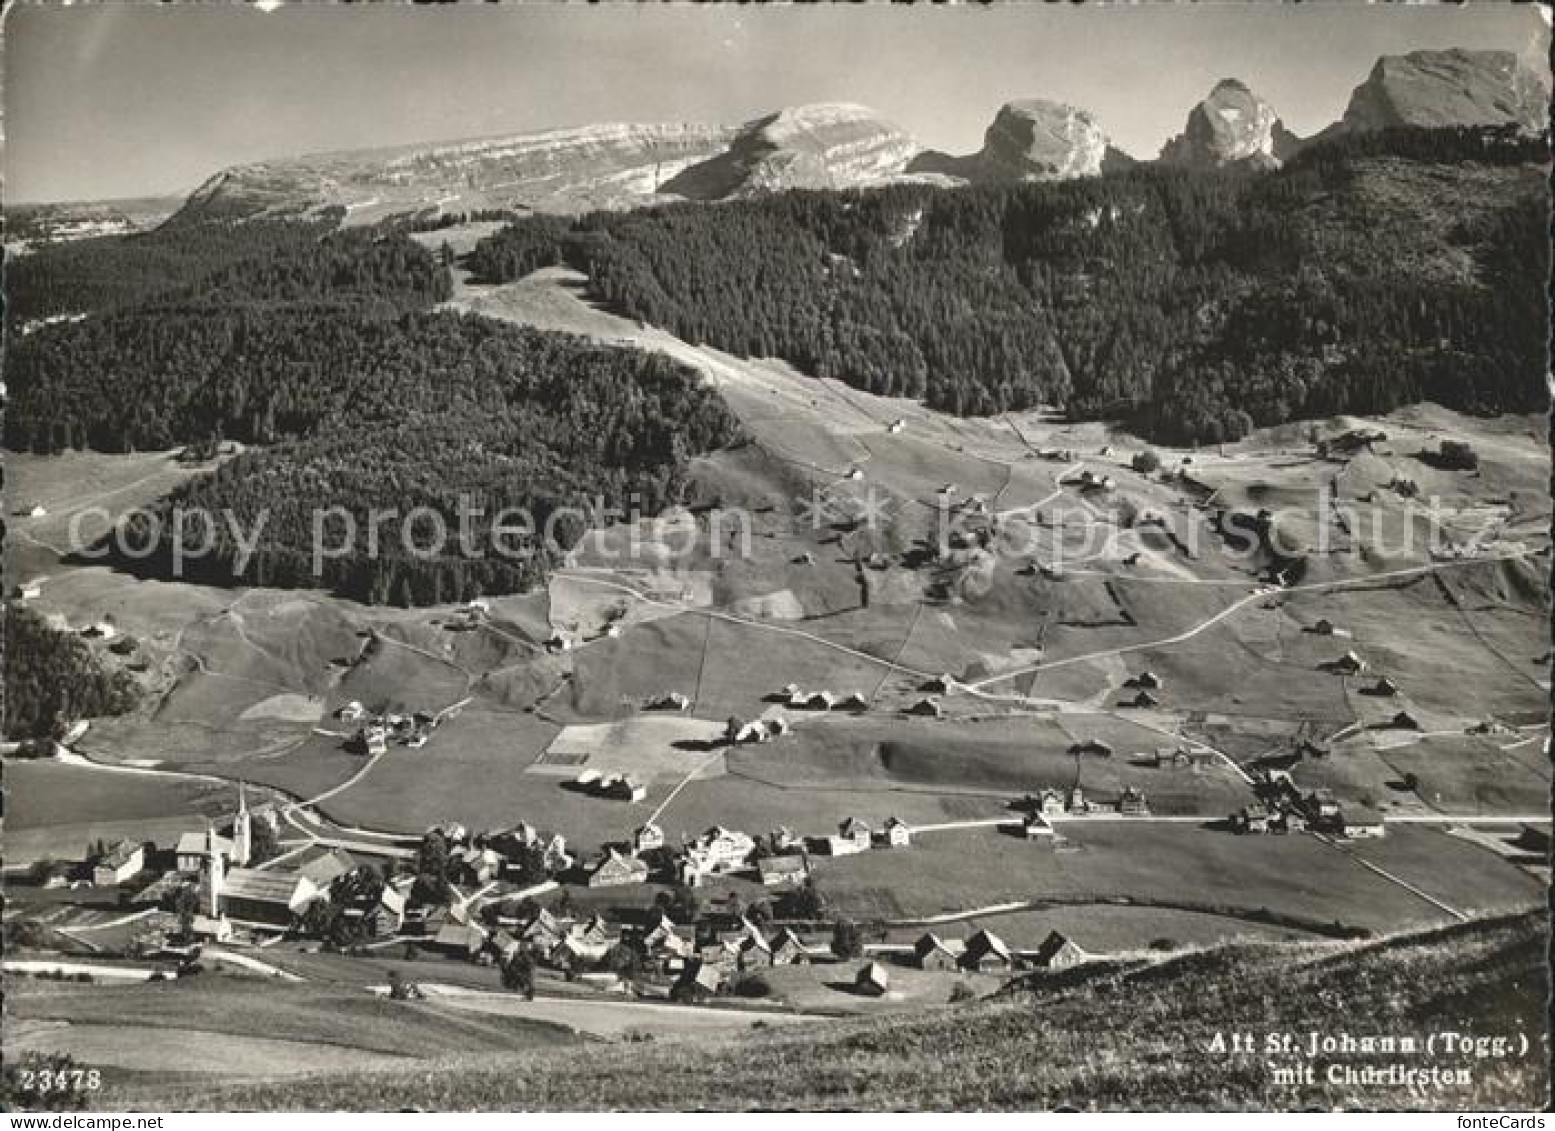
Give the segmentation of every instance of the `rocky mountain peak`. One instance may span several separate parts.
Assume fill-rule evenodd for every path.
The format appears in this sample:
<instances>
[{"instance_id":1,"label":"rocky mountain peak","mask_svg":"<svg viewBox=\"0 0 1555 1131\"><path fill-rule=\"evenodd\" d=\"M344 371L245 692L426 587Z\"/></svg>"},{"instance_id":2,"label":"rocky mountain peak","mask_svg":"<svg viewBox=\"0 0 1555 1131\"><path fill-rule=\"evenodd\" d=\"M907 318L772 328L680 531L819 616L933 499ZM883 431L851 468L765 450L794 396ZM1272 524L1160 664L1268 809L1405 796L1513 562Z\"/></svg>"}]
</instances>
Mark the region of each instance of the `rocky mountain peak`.
<instances>
[{"instance_id":1,"label":"rocky mountain peak","mask_svg":"<svg viewBox=\"0 0 1555 1131\"><path fill-rule=\"evenodd\" d=\"M977 160L984 178L996 180L1057 180L1099 175L1109 150L1109 140L1091 113L1064 103L1040 99L1025 99L1004 104L989 127Z\"/></svg>"},{"instance_id":2,"label":"rocky mountain peak","mask_svg":"<svg viewBox=\"0 0 1555 1131\"><path fill-rule=\"evenodd\" d=\"M1514 124L1536 133L1545 129L1548 115L1547 75L1533 71L1511 51L1454 49L1424 50L1379 58L1366 80L1354 90L1340 125L1348 132L1370 131L1395 126L1437 127Z\"/></svg>"},{"instance_id":3,"label":"rocky mountain peak","mask_svg":"<svg viewBox=\"0 0 1555 1131\"><path fill-rule=\"evenodd\" d=\"M1285 127L1271 106L1239 79L1226 78L1217 83L1208 96L1190 111L1184 131L1163 145L1159 159L1164 163L1190 167L1205 168L1244 163L1276 168L1294 151L1297 140Z\"/></svg>"}]
</instances>

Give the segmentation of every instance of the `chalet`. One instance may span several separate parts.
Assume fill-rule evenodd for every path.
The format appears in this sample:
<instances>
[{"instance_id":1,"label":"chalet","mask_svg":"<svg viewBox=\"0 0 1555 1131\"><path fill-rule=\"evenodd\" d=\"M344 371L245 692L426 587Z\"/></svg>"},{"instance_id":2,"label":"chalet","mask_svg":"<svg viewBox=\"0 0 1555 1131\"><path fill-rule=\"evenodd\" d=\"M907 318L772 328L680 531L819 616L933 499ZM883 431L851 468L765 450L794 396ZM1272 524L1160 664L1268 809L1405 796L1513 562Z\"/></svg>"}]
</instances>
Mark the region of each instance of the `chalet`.
<instances>
[{"instance_id":1,"label":"chalet","mask_svg":"<svg viewBox=\"0 0 1555 1131\"><path fill-rule=\"evenodd\" d=\"M997 936L983 928L969 938L959 961L962 968L977 972L995 972L1008 971L1014 966L1014 956L1006 944Z\"/></svg>"},{"instance_id":2,"label":"chalet","mask_svg":"<svg viewBox=\"0 0 1555 1131\"><path fill-rule=\"evenodd\" d=\"M1086 962L1092 957L1071 940L1057 931L1053 931L1046 938L1033 957L1035 964L1043 969L1062 970Z\"/></svg>"},{"instance_id":3,"label":"chalet","mask_svg":"<svg viewBox=\"0 0 1555 1131\"><path fill-rule=\"evenodd\" d=\"M657 824L649 823L638 828L634 834L633 841L634 850L640 853L655 850L663 847L665 840L663 830Z\"/></svg>"},{"instance_id":4,"label":"chalet","mask_svg":"<svg viewBox=\"0 0 1555 1131\"><path fill-rule=\"evenodd\" d=\"M919 690L932 695L944 695L951 694L957 683L954 677L947 673L943 673L931 679L922 685Z\"/></svg>"},{"instance_id":5,"label":"chalet","mask_svg":"<svg viewBox=\"0 0 1555 1131\"><path fill-rule=\"evenodd\" d=\"M547 961L558 968L576 970L590 967L601 961L609 951L610 946L608 942L592 943L582 938L569 934L553 947L547 955Z\"/></svg>"},{"instance_id":6,"label":"chalet","mask_svg":"<svg viewBox=\"0 0 1555 1131\"><path fill-rule=\"evenodd\" d=\"M943 716L943 708L936 700L924 696L905 708L904 714L913 716L939 718Z\"/></svg>"},{"instance_id":7,"label":"chalet","mask_svg":"<svg viewBox=\"0 0 1555 1131\"><path fill-rule=\"evenodd\" d=\"M1036 839L1055 836L1054 829L1045 816L1040 812L1034 812L1027 815L1022 824L1022 833L1028 839Z\"/></svg>"},{"instance_id":8,"label":"chalet","mask_svg":"<svg viewBox=\"0 0 1555 1131\"><path fill-rule=\"evenodd\" d=\"M1149 809L1146 797L1143 792L1132 787L1125 787L1119 797L1118 806L1119 813L1126 816L1145 816L1149 814Z\"/></svg>"},{"instance_id":9,"label":"chalet","mask_svg":"<svg viewBox=\"0 0 1555 1131\"><path fill-rule=\"evenodd\" d=\"M1233 818L1233 826L1237 832L1245 834L1262 834L1269 831L1269 812L1263 804L1254 802L1245 806Z\"/></svg>"},{"instance_id":10,"label":"chalet","mask_svg":"<svg viewBox=\"0 0 1555 1131\"><path fill-rule=\"evenodd\" d=\"M883 965L875 961L869 961L856 974L854 985L856 992L877 996L884 995L889 989L889 973Z\"/></svg>"},{"instance_id":11,"label":"chalet","mask_svg":"<svg viewBox=\"0 0 1555 1131\"><path fill-rule=\"evenodd\" d=\"M680 978L670 992L673 999L682 1000L705 998L717 994L723 983L723 971L717 966L704 962L699 959L692 959L686 966Z\"/></svg>"},{"instance_id":12,"label":"chalet","mask_svg":"<svg viewBox=\"0 0 1555 1131\"><path fill-rule=\"evenodd\" d=\"M572 867L575 862L574 857L568 852L564 836L560 834L554 834L546 844L543 854L542 866L546 871L554 874L566 871Z\"/></svg>"},{"instance_id":13,"label":"chalet","mask_svg":"<svg viewBox=\"0 0 1555 1131\"><path fill-rule=\"evenodd\" d=\"M542 908L519 932L519 938L524 942L541 951L548 951L561 940L563 933L561 926L550 912Z\"/></svg>"},{"instance_id":14,"label":"chalet","mask_svg":"<svg viewBox=\"0 0 1555 1131\"><path fill-rule=\"evenodd\" d=\"M808 860L802 855L780 855L761 858L756 864L762 884L766 886L782 886L802 883L809 875Z\"/></svg>"},{"instance_id":15,"label":"chalet","mask_svg":"<svg viewBox=\"0 0 1555 1131\"><path fill-rule=\"evenodd\" d=\"M92 869L92 881L95 886L113 886L131 879L143 870L145 864L144 845L126 839L119 841L94 862Z\"/></svg>"},{"instance_id":16,"label":"chalet","mask_svg":"<svg viewBox=\"0 0 1555 1131\"><path fill-rule=\"evenodd\" d=\"M606 783L603 790L603 795L609 798L633 803L644 800L647 795L646 787L630 776L620 776Z\"/></svg>"},{"instance_id":17,"label":"chalet","mask_svg":"<svg viewBox=\"0 0 1555 1131\"><path fill-rule=\"evenodd\" d=\"M733 938L714 941L698 947L695 960L726 973L733 973L737 970L738 948L738 940Z\"/></svg>"},{"instance_id":18,"label":"chalet","mask_svg":"<svg viewBox=\"0 0 1555 1131\"><path fill-rule=\"evenodd\" d=\"M311 847L289 862L290 868L313 883L316 888L324 891L337 878L356 870L359 865L349 853L343 850L320 847Z\"/></svg>"},{"instance_id":19,"label":"chalet","mask_svg":"<svg viewBox=\"0 0 1555 1131\"><path fill-rule=\"evenodd\" d=\"M492 953L500 963L508 963L523 948L523 944L514 936L506 930L500 928L488 939L488 945Z\"/></svg>"},{"instance_id":20,"label":"chalet","mask_svg":"<svg viewBox=\"0 0 1555 1131\"><path fill-rule=\"evenodd\" d=\"M233 862L234 845L231 839L209 832L205 833L190 831L182 834L176 844L175 853L176 869L181 872L199 874L205 866L211 846L229 863Z\"/></svg>"},{"instance_id":21,"label":"chalet","mask_svg":"<svg viewBox=\"0 0 1555 1131\"><path fill-rule=\"evenodd\" d=\"M920 969L948 971L956 969L959 963L959 955L950 945L933 932L929 932L920 937L914 945L914 962Z\"/></svg>"},{"instance_id":22,"label":"chalet","mask_svg":"<svg viewBox=\"0 0 1555 1131\"><path fill-rule=\"evenodd\" d=\"M770 968L774 963L771 946L763 935L753 927L735 944L736 962L737 968L741 971Z\"/></svg>"},{"instance_id":23,"label":"chalet","mask_svg":"<svg viewBox=\"0 0 1555 1131\"><path fill-rule=\"evenodd\" d=\"M1065 811L1064 795L1059 791L1054 789L1044 789L1040 796L1040 813L1044 816L1062 815Z\"/></svg>"},{"instance_id":24,"label":"chalet","mask_svg":"<svg viewBox=\"0 0 1555 1131\"><path fill-rule=\"evenodd\" d=\"M1399 692L1398 686L1385 676L1381 676L1369 691L1370 694L1380 697L1392 698L1397 696Z\"/></svg>"},{"instance_id":25,"label":"chalet","mask_svg":"<svg viewBox=\"0 0 1555 1131\"><path fill-rule=\"evenodd\" d=\"M1385 825L1380 814L1368 809L1360 808L1351 808L1343 811L1339 819L1341 831L1347 839L1369 839L1380 838L1385 835Z\"/></svg>"},{"instance_id":26,"label":"chalet","mask_svg":"<svg viewBox=\"0 0 1555 1131\"><path fill-rule=\"evenodd\" d=\"M1423 729L1421 723L1411 714L1407 711L1398 711L1389 722L1389 727L1397 729L1406 729L1418 731Z\"/></svg>"},{"instance_id":27,"label":"chalet","mask_svg":"<svg viewBox=\"0 0 1555 1131\"><path fill-rule=\"evenodd\" d=\"M1325 787L1309 791L1303 798L1303 808L1310 821L1329 821L1339 817L1340 808L1333 792Z\"/></svg>"},{"instance_id":28,"label":"chalet","mask_svg":"<svg viewBox=\"0 0 1555 1131\"><path fill-rule=\"evenodd\" d=\"M587 885L591 888L621 886L647 882L648 874L647 863L634 856L624 855L612 847L588 875Z\"/></svg>"},{"instance_id":29,"label":"chalet","mask_svg":"<svg viewBox=\"0 0 1555 1131\"><path fill-rule=\"evenodd\" d=\"M893 816L886 821L884 828L885 841L888 847L905 847L911 844L911 830L909 826L898 818Z\"/></svg>"},{"instance_id":30,"label":"chalet","mask_svg":"<svg viewBox=\"0 0 1555 1131\"><path fill-rule=\"evenodd\" d=\"M771 736L763 720L756 720L750 722L742 723L735 727L731 740L736 744L745 744L767 742Z\"/></svg>"},{"instance_id":31,"label":"chalet","mask_svg":"<svg viewBox=\"0 0 1555 1131\"><path fill-rule=\"evenodd\" d=\"M772 966L785 965L808 964L810 957L809 952L792 928L784 927L768 942Z\"/></svg>"},{"instance_id":32,"label":"chalet","mask_svg":"<svg viewBox=\"0 0 1555 1131\"><path fill-rule=\"evenodd\" d=\"M690 709L691 702L688 696L677 691L671 691L648 701L645 705L645 710L685 712Z\"/></svg>"},{"instance_id":33,"label":"chalet","mask_svg":"<svg viewBox=\"0 0 1555 1131\"><path fill-rule=\"evenodd\" d=\"M487 946L487 933L477 924L455 922L451 920L444 923L433 937L424 944L446 954L469 959L475 958Z\"/></svg>"},{"instance_id":34,"label":"chalet","mask_svg":"<svg viewBox=\"0 0 1555 1131\"><path fill-rule=\"evenodd\" d=\"M586 920L576 923L568 930L567 935L578 940L586 945L593 946L607 944L611 941L607 923L602 916L596 913Z\"/></svg>"},{"instance_id":35,"label":"chalet","mask_svg":"<svg viewBox=\"0 0 1555 1131\"><path fill-rule=\"evenodd\" d=\"M297 872L289 869L262 870L234 867L223 875L218 874L215 886L219 909L230 919L239 923L250 923L274 927L289 927L308 905L323 895L314 882Z\"/></svg>"},{"instance_id":36,"label":"chalet","mask_svg":"<svg viewBox=\"0 0 1555 1131\"><path fill-rule=\"evenodd\" d=\"M872 829L867 823L856 817L850 817L839 824L839 838L852 843L856 851L867 850L872 844Z\"/></svg>"},{"instance_id":37,"label":"chalet","mask_svg":"<svg viewBox=\"0 0 1555 1131\"><path fill-rule=\"evenodd\" d=\"M680 881L689 886L696 886L708 875L728 874L747 870L756 847L753 839L745 833L715 826L685 847L679 862Z\"/></svg>"},{"instance_id":38,"label":"chalet","mask_svg":"<svg viewBox=\"0 0 1555 1131\"><path fill-rule=\"evenodd\" d=\"M1355 675L1366 669L1366 664L1352 649L1326 665L1331 672L1343 675Z\"/></svg>"},{"instance_id":39,"label":"chalet","mask_svg":"<svg viewBox=\"0 0 1555 1131\"><path fill-rule=\"evenodd\" d=\"M641 941L644 951L652 958L685 958L695 949L693 944L678 933L674 924L665 916L661 915L658 921L650 926L641 936Z\"/></svg>"}]
</instances>

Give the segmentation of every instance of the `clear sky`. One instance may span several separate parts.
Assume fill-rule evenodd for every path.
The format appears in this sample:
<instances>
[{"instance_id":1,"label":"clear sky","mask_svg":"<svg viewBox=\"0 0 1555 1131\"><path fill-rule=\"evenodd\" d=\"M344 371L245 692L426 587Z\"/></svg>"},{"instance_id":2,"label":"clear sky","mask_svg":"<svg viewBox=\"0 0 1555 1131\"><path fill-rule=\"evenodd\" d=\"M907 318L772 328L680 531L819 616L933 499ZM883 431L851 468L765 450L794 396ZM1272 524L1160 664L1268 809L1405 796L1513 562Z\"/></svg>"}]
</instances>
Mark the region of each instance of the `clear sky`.
<instances>
[{"instance_id":1,"label":"clear sky","mask_svg":"<svg viewBox=\"0 0 1555 1131\"><path fill-rule=\"evenodd\" d=\"M958 153L972 152L1001 103L1044 96L1090 109L1120 149L1151 157L1219 78L1238 76L1271 103L1296 134L1309 135L1335 119L1378 55L1426 47L1497 47L1526 53L1546 32L1535 8L1499 3L1402 5L1237 3L1053 6L1013 3L997 7L856 6L785 8L531 4L416 8L289 4L271 12L240 8L52 2L8 11L4 26L5 196L16 201L98 199L188 190L222 167L251 160L334 149L467 137L604 121L741 121L781 106L810 101L857 101L871 106L930 146Z\"/></svg>"}]
</instances>

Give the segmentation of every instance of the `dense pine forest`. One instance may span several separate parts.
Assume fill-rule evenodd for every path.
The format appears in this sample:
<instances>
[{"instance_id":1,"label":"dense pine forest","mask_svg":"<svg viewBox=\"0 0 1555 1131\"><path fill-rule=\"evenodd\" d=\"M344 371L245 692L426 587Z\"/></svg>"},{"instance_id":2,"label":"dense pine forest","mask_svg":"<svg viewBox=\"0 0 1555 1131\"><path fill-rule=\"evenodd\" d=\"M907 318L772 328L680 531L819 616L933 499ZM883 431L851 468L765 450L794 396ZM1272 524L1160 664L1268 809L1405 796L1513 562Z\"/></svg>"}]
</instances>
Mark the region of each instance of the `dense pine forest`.
<instances>
[{"instance_id":1,"label":"dense pine forest","mask_svg":"<svg viewBox=\"0 0 1555 1131\"><path fill-rule=\"evenodd\" d=\"M209 454L221 440L257 446L187 484L159 508L203 507L251 532L264 514L257 550L240 556L229 523L219 525L214 553L184 561L181 575L211 582L328 587L362 600L418 605L523 588L545 576L548 549L506 537L493 553L490 524L506 508L521 508L540 531L561 508L635 507L650 515L678 498L689 457L734 441L739 429L719 398L688 370L661 357L430 309L450 291L446 266L400 231L381 229L328 232L310 222L172 228L100 246L94 256L70 244L33 255L32 279L76 279L81 302L37 300L33 313L96 310L92 317L37 327L9 338L6 446L47 455L81 447L117 453L188 445ZM456 535L461 495L472 512L466 546L454 541L436 557L408 551L398 520L380 524L376 553L367 544L369 509L430 507ZM120 564L166 576L173 566L169 524L142 523L130 534L147 556ZM328 531L331 547L341 545L348 513L362 537L313 574L312 516L342 511ZM563 549L582 533L583 521L567 514L550 531ZM204 526L185 532L189 547L205 539Z\"/></svg>"},{"instance_id":2,"label":"dense pine forest","mask_svg":"<svg viewBox=\"0 0 1555 1131\"><path fill-rule=\"evenodd\" d=\"M855 193L798 192L711 206L679 205L647 211L522 219L482 242L470 260L481 278L502 282L557 262L585 271L597 296L636 318L738 354L783 357L808 372L883 394L917 397L942 410L975 416L1054 403L1078 417L1119 416L1164 443L1234 440L1254 426L1343 412L1377 413L1426 398L1467 411L1536 411L1544 406L1545 144L1494 130L1390 130L1314 146L1276 174L1141 167L1116 176L1051 184L946 189L912 185Z\"/></svg>"},{"instance_id":3,"label":"dense pine forest","mask_svg":"<svg viewBox=\"0 0 1555 1131\"><path fill-rule=\"evenodd\" d=\"M12 603L6 606L4 639L7 653L26 661L5 663L4 688L5 735L12 739L57 738L76 720L125 713L135 706L139 693L136 681L123 670L101 662L88 644L72 633L53 628L35 611Z\"/></svg>"}]
</instances>

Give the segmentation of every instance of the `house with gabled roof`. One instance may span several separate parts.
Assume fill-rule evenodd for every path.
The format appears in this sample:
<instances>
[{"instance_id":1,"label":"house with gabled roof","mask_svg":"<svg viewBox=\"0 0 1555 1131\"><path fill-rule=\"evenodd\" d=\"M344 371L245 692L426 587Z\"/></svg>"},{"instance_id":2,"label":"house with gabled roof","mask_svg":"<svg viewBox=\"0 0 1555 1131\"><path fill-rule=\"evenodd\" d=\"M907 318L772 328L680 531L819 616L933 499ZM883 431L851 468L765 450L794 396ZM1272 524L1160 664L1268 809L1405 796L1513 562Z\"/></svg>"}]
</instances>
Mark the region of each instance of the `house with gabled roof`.
<instances>
[{"instance_id":1,"label":"house with gabled roof","mask_svg":"<svg viewBox=\"0 0 1555 1131\"><path fill-rule=\"evenodd\" d=\"M915 964L921 969L947 971L956 969L960 963L960 947L954 948L934 932L927 932L915 942L913 950Z\"/></svg>"},{"instance_id":2,"label":"house with gabled roof","mask_svg":"<svg viewBox=\"0 0 1555 1131\"><path fill-rule=\"evenodd\" d=\"M769 942L769 947L772 965L783 965L804 964L810 962L810 953L791 927L783 927Z\"/></svg>"},{"instance_id":3,"label":"house with gabled roof","mask_svg":"<svg viewBox=\"0 0 1555 1131\"><path fill-rule=\"evenodd\" d=\"M94 886L114 886L134 877L144 869L144 845L127 839L121 839L92 864L92 878Z\"/></svg>"},{"instance_id":4,"label":"house with gabled roof","mask_svg":"<svg viewBox=\"0 0 1555 1131\"><path fill-rule=\"evenodd\" d=\"M890 847L905 847L911 844L911 828L897 817L893 816L886 821L883 829L885 842Z\"/></svg>"},{"instance_id":5,"label":"house with gabled roof","mask_svg":"<svg viewBox=\"0 0 1555 1131\"><path fill-rule=\"evenodd\" d=\"M647 864L635 856L623 854L611 847L587 876L587 886L592 888L622 886L646 882L649 872Z\"/></svg>"},{"instance_id":6,"label":"house with gabled roof","mask_svg":"<svg viewBox=\"0 0 1555 1131\"><path fill-rule=\"evenodd\" d=\"M633 837L633 847L639 853L655 850L663 847L665 843L664 833L661 827L652 823L647 823L636 830Z\"/></svg>"},{"instance_id":7,"label":"house with gabled roof","mask_svg":"<svg viewBox=\"0 0 1555 1131\"><path fill-rule=\"evenodd\" d=\"M1034 964L1045 969L1058 970L1066 969L1089 960L1093 957L1064 935L1055 930L1048 935L1033 957Z\"/></svg>"},{"instance_id":8,"label":"house with gabled roof","mask_svg":"<svg viewBox=\"0 0 1555 1131\"><path fill-rule=\"evenodd\" d=\"M938 718L943 717L943 708L934 698L924 697L917 700L904 709L904 714L912 716Z\"/></svg>"},{"instance_id":9,"label":"house with gabled roof","mask_svg":"<svg viewBox=\"0 0 1555 1131\"><path fill-rule=\"evenodd\" d=\"M809 865L805 856L797 854L762 857L757 862L757 871L764 886L778 886L802 883L809 876Z\"/></svg>"},{"instance_id":10,"label":"house with gabled roof","mask_svg":"<svg viewBox=\"0 0 1555 1131\"><path fill-rule=\"evenodd\" d=\"M1013 952L998 936L985 929L980 929L966 941L966 945L959 961L963 969L979 972L1002 972L1011 970L1015 962Z\"/></svg>"},{"instance_id":11,"label":"house with gabled roof","mask_svg":"<svg viewBox=\"0 0 1555 1131\"><path fill-rule=\"evenodd\" d=\"M694 1000L712 996L718 993L723 984L724 976L722 970L716 966L698 959L692 959L687 964L680 978L671 989L671 996L677 1000Z\"/></svg>"}]
</instances>

